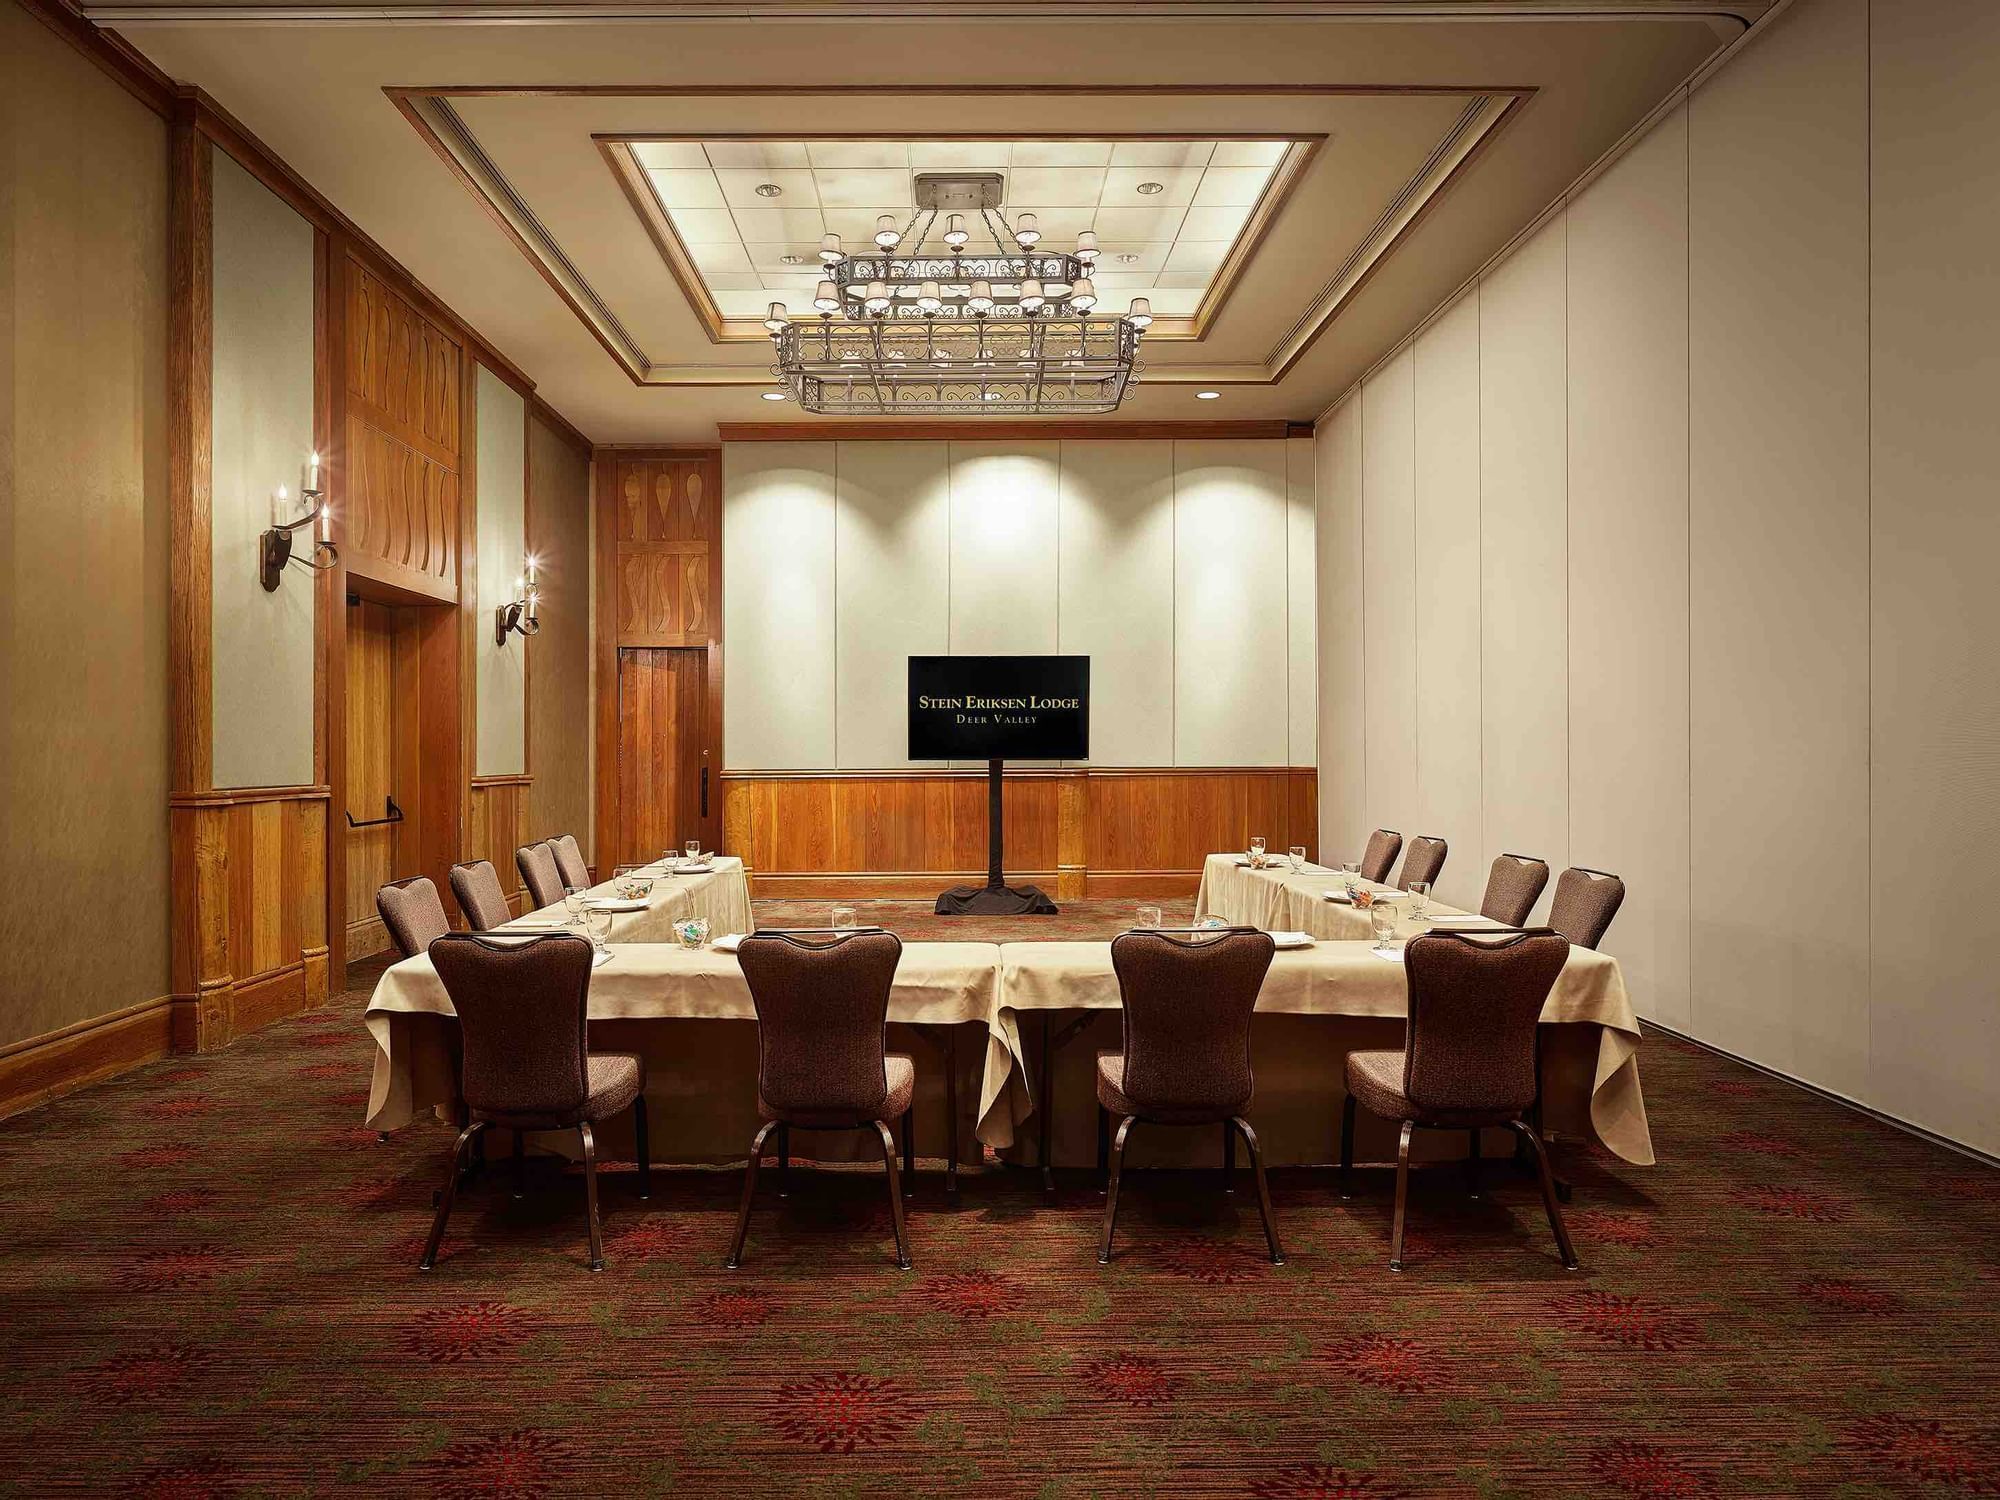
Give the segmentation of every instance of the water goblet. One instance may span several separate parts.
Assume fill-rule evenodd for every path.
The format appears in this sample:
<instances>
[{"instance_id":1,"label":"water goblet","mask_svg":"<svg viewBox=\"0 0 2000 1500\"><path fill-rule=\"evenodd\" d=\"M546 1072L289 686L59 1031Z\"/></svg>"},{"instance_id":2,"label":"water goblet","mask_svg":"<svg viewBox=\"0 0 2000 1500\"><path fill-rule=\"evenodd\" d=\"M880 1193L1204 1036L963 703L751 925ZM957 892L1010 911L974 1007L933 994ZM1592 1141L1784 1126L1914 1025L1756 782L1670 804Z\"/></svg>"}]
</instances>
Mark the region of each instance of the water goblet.
<instances>
[{"instance_id":1,"label":"water goblet","mask_svg":"<svg viewBox=\"0 0 2000 1500\"><path fill-rule=\"evenodd\" d=\"M1341 868L1345 893L1352 900L1359 886L1359 861L1347 861L1342 863Z\"/></svg>"},{"instance_id":2,"label":"water goblet","mask_svg":"<svg viewBox=\"0 0 2000 1500\"><path fill-rule=\"evenodd\" d=\"M1262 868L1266 861L1266 839L1260 835L1249 839L1247 852L1250 864L1255 868Z\"/></svg>"},{"instance_id":3,"label":"water goblet","mask_svg":"<svg viewBox=\"0 0 2000 1500\"><path fill-rule=\"evenodd\" d=\"M1161 927L1163 919L1162 909L1158 905L1145 904L1139 906L1136 911L1135 926L1137 930L1155 930Z\"/></svg>"},{"instance_id":4,"label":"water goblet","mask_svg":"<svg viewBox=\"0 0 2000 1500\"><path fill-rule=\"evenodd\" d=\"M582 915L586 889L580 886L565 886L563 904L568 915L568 926L579 929L583 926Z\"/></svg>"},{"instance_id":5,"label":"water goblet","mask_svg":"<svg viewBox=\"0 0 2000 1500\"><path fill-rule=\"evenodd\" d=\"M1430 881L1411 881L1407 887L1411 900L1411 916L1413 920L1420 921L1427 920L1425 915L1431 890Z\"/></svg>"},{"instance_id":6,"label":"water goblet","mask_svg":"<svg viewBox=\"0 0 2000 1500\"><path fill-rule=\"evenodd\" d=\"M1294 873L1301 873L1307 861L1307 852L1305 846L1289 846L1288 857L1291 868Z\"/></svg>"},{"instance_id":7,"label":"water goblet","mask_svg":"<svg viewBox=\"0 0 2000 1500\"><path fill-rule=\"evenodd\" d=\"M612 923L612 913L600 908L588 908L583 914L585 932L592 946L594 954L593 963L600 964L609 960L608 940Z\"/></svg>"},{"instance_id":8,"label":"water goblet","mask_svg":"<svg viewBox=\"0 0 2000 1500\"><path fill-rule=\"evenodd\" d=\"M855 907L845 905L837 905L831 908L830 926L837 930L844 931L851 930L859 926L858 917Z\"/></svg>"},{"instance_id":9,"label":"water goblet","mask_svg":"<svg viewBox=\"0 0 2000 1500\"><path fill-rule=\"evenodd\" d=\"M1377 901L1370 906L1369 915L1375 940L1375 949L1379 952L1392 951L1396 920L1394 905L1385 901Z\"/></svg>"},{"instance_id":10,"label":"water goblet","mask_svg":"<svg viewBox=\"0 0 2000 1500\"><path fill-rule=\"evenodd\" d=\"M684 850L687 862L691 864L699 863L702 851L701 840L697 838L686 840Z\"/></svg>"}]
</instances>

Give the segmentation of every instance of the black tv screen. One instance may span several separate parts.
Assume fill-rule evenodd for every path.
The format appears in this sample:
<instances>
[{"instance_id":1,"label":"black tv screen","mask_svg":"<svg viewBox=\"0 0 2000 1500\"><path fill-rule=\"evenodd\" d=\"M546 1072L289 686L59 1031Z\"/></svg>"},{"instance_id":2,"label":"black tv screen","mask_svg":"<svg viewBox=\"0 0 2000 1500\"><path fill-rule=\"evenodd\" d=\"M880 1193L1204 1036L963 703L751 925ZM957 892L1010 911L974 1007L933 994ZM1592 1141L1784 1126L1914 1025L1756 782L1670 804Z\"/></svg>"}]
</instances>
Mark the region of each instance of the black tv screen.
<instances>
[{"instance_id":1,"label":"black tv screen","mask_svg":"<svg viewBox=\"0 0 2000 1500\"><path fill-rule=\"evenodd\" d=\"M913 656L909 658L909 758L913 760L1084 759L1088 757L1089 656Z\"/></svg>"}]
</instances>

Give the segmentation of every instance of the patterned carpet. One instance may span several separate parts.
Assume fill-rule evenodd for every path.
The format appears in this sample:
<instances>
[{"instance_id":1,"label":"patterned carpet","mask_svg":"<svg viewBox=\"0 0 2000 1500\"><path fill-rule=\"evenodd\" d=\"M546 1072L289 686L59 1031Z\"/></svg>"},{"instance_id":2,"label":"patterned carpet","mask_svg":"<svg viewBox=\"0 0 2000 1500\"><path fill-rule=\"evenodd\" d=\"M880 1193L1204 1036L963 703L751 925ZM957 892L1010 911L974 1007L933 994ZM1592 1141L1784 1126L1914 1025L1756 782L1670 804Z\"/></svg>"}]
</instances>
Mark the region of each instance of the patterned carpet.
<instances>
[{"instance_id":1,"label":"patterned carpet","mask_svg":"<svg viewBox=\"0 0 2000 1500\"><path fill-rule=\"evenodd\" d=\"M1116 1264L1095 1265L1098 1193L1081 1175L1047 1208L1029 1172L972 1173L955 1214L925 1172L910 1222L916 1270L895 1271L879 1176L844 1170L802 1176L785 1206L766 1196L742 1271L721 1269L739 1173L661 1173L644 1205L624 1172L606 1183L607 1273L585 1274L581 1183L547 1164L521 1202L490 1180L465 1191L437 1273L414 1270L450 1133L421 1126L381 1144L359 1125L372 1046L357 1023L370 972L354 992L215 1055L171 1059L0 1125L0 1494L571 1496L611 1494L1354 1497L1968 1496L2000 1494L2000 1174L1703 1053L1655 1036L1643 1057L1660 1167L1642 1170L1568 1147L1581 1273L1561 1271L1529 1183L1510 1177L1474 1203L1454 1170L1418 1175L1407 1273L1385 1269L1390 1183L1379 1171L1345 1204L1320 1172L1278 1173L1274 1187L1291 1264L1264 1263L1250 1194L1225 1201L1210 1174L1141 1174L1129 1192ZM1087 903L1055 921L1111 931L1131 905Z\"/></svg>"}]
</instances>

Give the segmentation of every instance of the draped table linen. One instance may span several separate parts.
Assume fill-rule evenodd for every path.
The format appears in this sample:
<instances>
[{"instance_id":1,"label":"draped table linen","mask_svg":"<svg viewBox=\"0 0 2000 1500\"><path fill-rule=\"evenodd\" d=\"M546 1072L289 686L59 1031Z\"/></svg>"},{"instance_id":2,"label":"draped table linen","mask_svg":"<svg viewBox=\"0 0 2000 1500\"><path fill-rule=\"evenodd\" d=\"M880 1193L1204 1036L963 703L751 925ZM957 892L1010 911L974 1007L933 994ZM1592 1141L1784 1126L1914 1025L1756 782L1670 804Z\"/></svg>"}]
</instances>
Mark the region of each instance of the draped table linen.
<instances>
[{"instance_id":1,"label":"draped table linen","mask_svg":"<svg viewBox=\"0 0 2000 1500\"><path fill-rule=\"evenodd\" d=\"M676 942L673 923L686 918L708 917L712 936L751 931L753 921L745 869L740 856L717 856L712 861L712 871L691 875L668 875L660 865L644 866L639 875L654 882L643 911L612 911L609 941L618 944ZM557 904L529 912L498 930L508 935L532 935L548 923L568 923L565 905ZM590 899L612 901L617 899L614 879L588 888Z\"/></svg>"}]
</instances>

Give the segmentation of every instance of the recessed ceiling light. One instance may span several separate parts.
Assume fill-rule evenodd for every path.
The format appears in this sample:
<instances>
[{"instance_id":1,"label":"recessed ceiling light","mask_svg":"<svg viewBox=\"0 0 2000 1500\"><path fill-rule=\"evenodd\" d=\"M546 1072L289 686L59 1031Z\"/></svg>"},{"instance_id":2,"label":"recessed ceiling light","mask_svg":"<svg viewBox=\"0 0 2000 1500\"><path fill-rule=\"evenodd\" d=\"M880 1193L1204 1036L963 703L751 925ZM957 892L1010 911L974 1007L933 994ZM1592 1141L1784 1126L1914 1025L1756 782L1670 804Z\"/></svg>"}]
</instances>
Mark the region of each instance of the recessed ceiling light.
<instances>
[{"instance_id":1,"label":"recessed ceiling light","mask_svg":"<svg viewBox=\"0 0 2000 1500\"><path fill-rule=\"evenodd\" d=\"M1212 400L1219 399L1220 392L1212 390L1196 391L1196 398L1202 400Z\"/></svg>"},{"instance_id":2,"label":"recessed ceiling light","mask_svg":"<svg viewBox=\"0 0 2000 1500\"><path fill-rule=\"evenodd\" d=\"M1140 195L1149 196L1157 195L1164 191L1164 184L1156 181L1141 182L1137 187L1137 191Z\"/></svg>"},{"instance_id":3,"label":"recessed ceiling light","mask_svg":"<svg viewBox=\"0 0 2000 1500\"><path fill-rule=\"evenodd\" d=\"M755 191L758 196L766 198L775 198L781 195L783 190L778 184L766 182L756 186Z\"/></svg>"},{"instance_id":4,"label":"recessed ceiling light","mask_svg":"<svg viewBox=\"0 0 2000 1500\"><path fill-rule=\"evenodd\" d=\"M1132 252L1122 252L1115 257L1118 264L1135 264L1140 258L1139 254Z\"/></svg>"},{"instance_id":5,"label":"recessed ceiling light","mask_svg":"<svg viewBox=\"0 0 2000 1500\"><path fill-rule=\"evenodd\" d=\"M780 257L780 263L787 265L801 265L806 263L806 257L796 254L787 253Z\"/></svg>"},{"instance_id":6,"label":"recessed ceiling light","mask_svg":"<svg viewBox=\"0 0 2000 1500\"><path fill-rule=\"evenodd\" d=\"M781 402L788 399L787 393L779 391L767 391L762 393L762 399L768 401Z\"/></svg>"}]
</instances>

